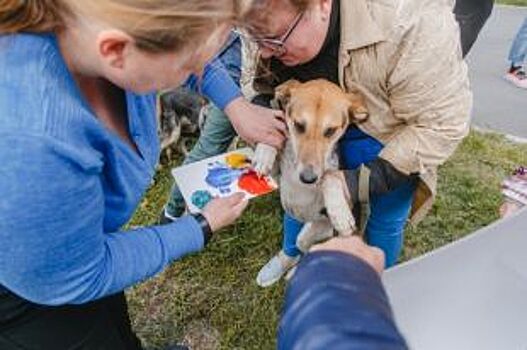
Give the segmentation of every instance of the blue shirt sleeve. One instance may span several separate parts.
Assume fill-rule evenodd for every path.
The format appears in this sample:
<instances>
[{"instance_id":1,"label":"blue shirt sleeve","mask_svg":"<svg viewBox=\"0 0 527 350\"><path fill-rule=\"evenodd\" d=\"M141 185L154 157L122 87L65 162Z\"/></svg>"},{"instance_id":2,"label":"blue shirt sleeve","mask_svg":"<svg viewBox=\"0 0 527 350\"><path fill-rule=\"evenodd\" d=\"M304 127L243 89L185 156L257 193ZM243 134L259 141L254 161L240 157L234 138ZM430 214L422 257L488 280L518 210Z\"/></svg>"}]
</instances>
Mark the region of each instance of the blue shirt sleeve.
<instances>
[{"instance_id":1,"label":"blue shirt sleeve","mask_svg":"<svg viewBox=\"0 0 527 350\"><path fill-rule=\"evenodd\" d=\"M287 290L283 313L278 332L278 349L340 350L353 349L407 349L406 342L397 329L388 299L379 277L371 267L358 258L348 254L333 252L315 252L303 258Z\"/></svg>"},{"instance_id":2,"label":"blue shirt sleeve","mask_svg":"<svg viewBox=\"0 0 527 350\"><path fill-rule=\"evenodd\" d=\"M86 161L87 157L80 148L43 136L2 133L0 137L0 157L2 164L0 175L0 284L23 298L38 304L51 305L76 304L88 302L123 290L159 272L173 260L202 249L204 244L201 230L197 222L191 217L184 218L170 225L140 228L124 232L103 232L104 199L100 169L102 162Z\"/></svg>"},{"instance_id":3,"label":"blue shirt sleeve","mask_svg":"<svg viewBox=\"0 0 527 350\"><path fill-rule=\"evenodd\" d=\"M230 75L226 68L219 58L217 58L207 64L201 79L195 76L191 76L185 85L203 95L213 102L219 109L223 110L234 100L242 95L241 89Z\"/></svg>"}]
</instances>

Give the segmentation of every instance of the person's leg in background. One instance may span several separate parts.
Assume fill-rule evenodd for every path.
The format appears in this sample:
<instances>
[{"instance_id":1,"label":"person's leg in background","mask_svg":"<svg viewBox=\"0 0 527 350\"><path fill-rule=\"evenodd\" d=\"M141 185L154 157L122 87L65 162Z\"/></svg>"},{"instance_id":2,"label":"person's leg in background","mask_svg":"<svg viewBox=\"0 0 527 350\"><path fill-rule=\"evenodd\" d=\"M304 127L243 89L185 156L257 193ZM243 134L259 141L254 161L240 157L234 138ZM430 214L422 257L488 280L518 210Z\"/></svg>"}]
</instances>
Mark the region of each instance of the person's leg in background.
<instances>
[{"instance_id":1,"label":"person's leg in background","mask_svg":"<svg viewBox=\"0 0 527 350\"><path fill-rule=\"evenodd\" d=\"M527 16L523 22L518 31L509 52L509 60L511 63L511 68L518 68L522 67L524 63L527 56Z\"/></svg>"},{"instance_id":2,"label":"person's leg in background","mask_svg":"<svg viewBox=\"0 0 527 350\"><path fill-rule=\"evenodd\" d=\"M516 35L510 49L508 58L511 64L509 70L505 76L505 79L509 81L518 87L527 89L527 76L525 72L524 62L527 57L527 16L523 22Z\"/></svg>"},{"instance_id":3,"label":"person's leg in background","mask_svg":"<svg viewBox=\"0 0 527 350\"><path fill-rule=\"evenodd\" d=\"M236 135L235 131L227 116L222 111L212 104L208 104L205 111L206 119L204 127L196 144L184 160L183 164L188 164L226 152ZM239 84L241 76L241 39L237 36L232 34L223 51L220 55L220 59L227 69L233 80ZM161 221L166 222L182 215L186 206L182 195L176 184L174 184L171 191L169 199L165 207Z\"/></svg>"},{"instance_id":4,"label":"person's leg in background","mask_svg":"<svg viewBox=\"0 0 527 350\"><path fill-rule=\"evenodd\" d=\"M456 19L459 23L460 29L461 42L463 57L467 55L477 38L480 32L490 15L492 11L494 3L494 0L457 0L455 4L454 11Z\"/></svg>"}]
</instances>

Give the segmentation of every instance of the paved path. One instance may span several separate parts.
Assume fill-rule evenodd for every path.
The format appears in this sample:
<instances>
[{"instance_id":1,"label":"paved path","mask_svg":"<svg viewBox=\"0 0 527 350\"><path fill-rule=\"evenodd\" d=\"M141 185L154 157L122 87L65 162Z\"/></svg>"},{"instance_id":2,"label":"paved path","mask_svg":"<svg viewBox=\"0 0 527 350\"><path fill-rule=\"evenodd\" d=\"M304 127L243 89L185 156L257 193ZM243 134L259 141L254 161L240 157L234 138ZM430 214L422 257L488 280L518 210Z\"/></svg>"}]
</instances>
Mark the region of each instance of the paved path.
<instances>
[{"instance_id":1,"label":"paved path","mask_svg":"<svg viewBox=\"0 0 527 350\"><path fill-rule=\"evenodd\" d=\"M527 8L500 6L495 6L494 10L467 59L470 69L471 80L474 93L474 104L473 123L477 126L522 138L527 141L527 91L515 87L502 78L509 64L507 60L509 49L516 32L527 14Z\"/></svg>"}]
</instances>

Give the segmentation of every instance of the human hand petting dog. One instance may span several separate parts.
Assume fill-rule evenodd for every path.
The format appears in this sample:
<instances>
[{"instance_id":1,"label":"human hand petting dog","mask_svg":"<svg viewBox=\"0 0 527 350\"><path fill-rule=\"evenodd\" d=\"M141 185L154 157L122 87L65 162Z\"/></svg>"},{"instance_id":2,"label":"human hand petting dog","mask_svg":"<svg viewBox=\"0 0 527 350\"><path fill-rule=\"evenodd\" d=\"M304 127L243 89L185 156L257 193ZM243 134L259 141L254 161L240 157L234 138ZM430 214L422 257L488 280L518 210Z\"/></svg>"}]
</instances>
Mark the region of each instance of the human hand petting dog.
<instances>
[{"instance_id":1,"label":"human hand petting dog","mask_svg":"<svg viewBox=\"0 0 527 350\"><path fill-rule=\"evenodd\" d=\"M328 216L335 230L342 236L351 236L356 229L356 224L350 205L350 199L348 190L343 173L340 171L329 171L324 174L322 181L322 189L326 208Z\"/></svg>"},{"instance_id":2,"label":"human hand petting dog","mask_svg":"<svg viewBox=\"0 0 527 350\"><path fill-rule=\"evenodd\" d=\"M350 237L337 237L323 243L316 245L311 248L310 252L321 251L335 251L350 254L365 261L368 264L379 274L383 272L385 264L385 255L381 249L367 245L362 239L357 236L352 236Z\"/></svg>"},{"instance_id":3,"label":"human hand petting dog","mask_svg":"<svg viewBox=\"0 0 527 350\"><path fill-rule=\"evenodd\" d=\"M207 220L212 231L215 232L235 222L241 215L249 203L244 193L237 193L224 198L216 198L210 201L204 209L203 208L202 214Z\"/></svg>"},{"instance_id":4,"label":"human hand petting dog","mask_svg":"<svg viewBox=\"0 0 527 350\"><path fill-rule=\"evenodd\" d=\"M240 96L226 107L225 111L238 135L246 142L253 145L259 143L270 145L277 149L282 149L287 133L287 128L283 119L283 112L263 107L250 103Z\"/></svg>"}]
</instances>

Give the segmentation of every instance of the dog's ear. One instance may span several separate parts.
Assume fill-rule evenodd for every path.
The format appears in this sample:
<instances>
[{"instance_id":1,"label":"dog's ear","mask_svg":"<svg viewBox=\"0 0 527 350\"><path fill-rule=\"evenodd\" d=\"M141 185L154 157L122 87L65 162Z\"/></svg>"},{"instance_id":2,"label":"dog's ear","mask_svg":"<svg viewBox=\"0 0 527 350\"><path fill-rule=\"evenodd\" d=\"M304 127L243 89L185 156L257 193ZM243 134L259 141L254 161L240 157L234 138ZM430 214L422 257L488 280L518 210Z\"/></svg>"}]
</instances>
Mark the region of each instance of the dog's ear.
<instances>
[{"instance_id":1,"label":"dog's ear","mask_svg":"<svg viewBox=\"0 0 527 350\"><path fill-rule=\"evenodd\" d=\"M361 123L367 120L369 116L369 113L367 109L366 104L362 95L356 92L352 92L347 94L350 103L348 111L349 118L351 123L355 123L356 124Z\"/></svg>"},{"instance_id":2,"label":"dog's ear","mask_svg":"<svg viewBox=\"0 0 527 350\"><path fill-rule=\"evenodd\" d=\"M301 84L299 81L292 79L278 86L275 90L275 95L274 102L277 106L277 107L283 111L285 111L290 101L292 90L297 87Z\"/></svg>"}]
</instances>

